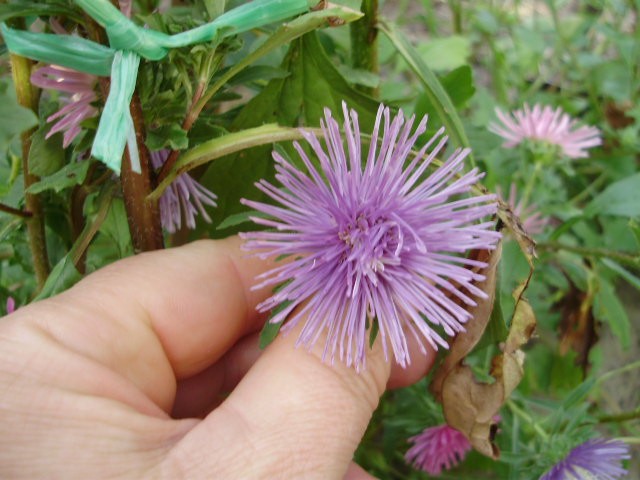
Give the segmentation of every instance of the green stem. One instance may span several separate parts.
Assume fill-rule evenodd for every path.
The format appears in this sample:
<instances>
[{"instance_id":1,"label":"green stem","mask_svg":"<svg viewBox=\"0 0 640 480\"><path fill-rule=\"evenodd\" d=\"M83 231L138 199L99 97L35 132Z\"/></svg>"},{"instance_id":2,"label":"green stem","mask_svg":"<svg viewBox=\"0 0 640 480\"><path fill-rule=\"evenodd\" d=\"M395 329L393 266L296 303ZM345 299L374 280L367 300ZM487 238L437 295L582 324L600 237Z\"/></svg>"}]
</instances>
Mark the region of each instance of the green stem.
<instances>
[{"instance_id":1,"label":"green stem","mask_svg":"<svg viewBox=\"0 0 640 480\"><path fill-rule=\"evenodd\" d=\"M22 152L22 161L25 195L25 209L32 214L26 221L28 241L31 252L38 290L42 289L50 273L50 267L46 243L44 217L41 201L38 195L27 193L28 188L40 179L30 173L28 159L31 146L31 138L36 129L34 128L21 134ZM17 97L19 104L32 110L37 116L39 95L30 82L32 62L22 56L11 55L12 74Z\"/></svg>"},{"instance_id":2,"label":"green stem","mask_svg":"<svg viewBox=\"0 0 640 480\"><path fill-rule=\"evenodd\" d=\"M524 420L527 425L531 426L536 434L545 442L549 440L549 434L526 412L518 406L515 403L512 399L508 399L505 404L515 414L523 420Z\"/></svg>"},{"instance_id":3,"label":"green stem","mask_svg":"<svg viewBox=\"0 0 640 480\"><path fill-rule=\"evenodd\" d=\"M449 5L452 15L453 29L454 33L458 35L462 33L462 15L463 9L460 0L449 0Z\"/></svg>"},{"instance_id":4,"label":"green stem","mask_svg":"<svg viewBox=\"0 0 640 480\"><path fill-rule=\"evenodd\" d=\"M542 167L542 162L537 161L535 164L534 170L532 174L527 181L523 195L521 198L520 202L522 206L522 211L524 211L528 205L534 185L538 178L540 174Z\"/></svg>"},{"instance_id":5,"label":"green stem","mask_svg":"<svg viewBox=\"0 0 640 480\"><path fill-rule=\"evenodd\" d=\"M590 256L598 258L609 258L623 264L635 267L638 267L640 263L640 256L636 256L625 253L602 248L596 248L582 247L556 242L544 242L536 244L539 250L555 251L562 250L577 253L583 256Z\"/></svg>"},{"instance_id":6,"label":"green stem","mask_svg":"<svg viewBox=\"0 0 640 480\"><path fill-rule=\"evenodd\" d=\"M617 423L629 420L640 418L640 407L632 411L609 415L602 415L598 417L598 423Z\"/></svg>"},{"instance_id":7,"label":"green stem","mask_svg":"<svg viewBox=\"0 0 640 480\"><path fill-rule=\"evenodd\" d=\"M640 443L640 438L638 437L618 437L615 439L623 442L629 445L634 444L639 445Z\"/></svg>"},{"instance_id":8,"label":"green stem","mask_svg":"<svg viewBox=\"0 0 640 480\"><path fill-rule=\"evenodd\" d=\"M598 378L597 383L600 384L606 381L615 376L635 369L640 367L640 360L624 366L607 372Z\"/></svg>"},{"instance_id":9,"label":"green stem","mask_svg":"<svg viewBox=\"0 0 640 480\"><path fill-rule=\"evenodd\" d=\"M378 0L363 0L361 7L364 16L358 21L351 23L350 27L351 47L351 63L354 68L368 71L377 74L379 71L378 48L377 35L378 37ZM378 88L362 86L356 87L364 93L372 96L377 97L379 93Z\"/></svg>"}]
</instances>

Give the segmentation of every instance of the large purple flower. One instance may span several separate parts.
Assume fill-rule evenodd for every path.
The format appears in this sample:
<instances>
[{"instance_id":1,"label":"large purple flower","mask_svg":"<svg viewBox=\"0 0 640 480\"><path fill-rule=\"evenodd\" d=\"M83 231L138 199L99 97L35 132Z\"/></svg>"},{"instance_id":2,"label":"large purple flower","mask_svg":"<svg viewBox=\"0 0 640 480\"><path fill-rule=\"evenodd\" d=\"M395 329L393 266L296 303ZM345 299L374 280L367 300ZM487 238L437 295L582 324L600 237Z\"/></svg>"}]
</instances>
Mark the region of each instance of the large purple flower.
<instances>
[{"instance_id":1,"label":"large purple flower","mask_svg":"<svg viewBox=\"0 0 640 480\"><path fill-rule=\"evenodd\" d=\"M97 99L95 88L97 81L97 77L93 75L79 72L63 67L55 65L41 67L31 74L31 82L38 87L43 89L56 90L63 93L61 100L65 105L58 111L47 118L47 122L54 123L46 138L58 132L63 132L63 145L66 149L81 132L81 123L85 120L96 116L99 110L92 105Z\"/></svg>"},{"instance_id":2,"label":"large purple flower","mask_svg":"<svg viewBox=\"0 0 640 480\"><path fill-rule=\"evenodd\" d=\"M577 480L591 478L602 480L615 480L628 473L621 465L622 460L630 458L629 447L622 441L599 438L595 438L587 441L577 446L562 460L555 465L539 479L542 480Z\"/></svg>"},{"instance_id":3,"label":"large purple flower","mask_svg":"<svg viewBox=\"0 0 640 480\"><path fill-rule=\"evenodd\" d=\"M204 205L216 207L216 195L192 178L189 174L185 173L178 176L164 192L159 201L159 205L162 225L169 233L173 233L180 229L183 223L189 228L194 229L196 225L195 218L199 212L206 222L210 223L211 219L205 210ZM150 152L152 164L155 169L160 169L167 159L169 154L168 150Z\"/></svg>"},{"instance_id":4,"label":"large purple flower","mask_svg":"<svg viewBox=\"0 0 640 480\"><path fill-rule=\"evenodd\" d=\"M507 114L496 107L496 113L501 123L493 123L489 124L489 130L505 139L504 146L508 148L514 147L525 140L541 141L560 147L565 155L569 158L583 158L588 156L587 149L601 144L600 132L597 128L590 126L577 126L577 122L560 108L554 110L549 106L534 105L533 110L526 103L523 109Z\"/></svg>"},{"instance_id":5,"label":"large purple flower","mask_svg":"<svg viewBox=\"0 0 640 480\"><path fill-rule=\"evenodd\" d=\"M311 348L324 332L326 336L323 358L338 358L359 369L365 362L368 329L376 320L386 357L390 347L397 362L404 367L410 362L406 334L414 335L423 350L425 340L434 348L448 344L432 326L440 326L448 336L462 331L470 316L465 306L475 306L474 296L486 296L473 283L484 278L467 267L484 267L483 263L464 258L463 254L471 249L492 249L500 237L487 217L496 211L495 196L466 196L481 176L476 169L464 174L464 161L470 150L457 150L427 177L426 172L447 141L442 129L417 153L411 153L415 142L426 129L426 117L412 134L414 118L406 119L401 112L392 119L389 108L380 107L367 154L363 153L357 114L344 105L346 150L338 124L327 108L322 126L325 149L311 131L301 131L318 159L312 161L302 147L295 142L295 147L308 173L302 172L274 151L279 189L263 180L256 186L277 202L278 206L247 200L242 202L268 216L252 218L254 222L275 229L244 234L246 247L262 257L289 256L288 260L259 277L258 288L268 285L279 286L271 297L257 307L262 311L279 308L271 319L272 324L287 320L283 332L305 323L296 344Z\"/></svg>"},{"instance_id":6,"label":"large purple flower","mask_svg":"<svg viewBox=\"0 0 640 480\"><path fill-rule=\"evenodd\" d=\"M408 439L413 445L405 455L405 460L417 469L422 470L434 476L439 475L443 469L447 470L454 467L463 460L466 455L471 449L471 445L467 438L459 431L445 424L425 429L422 433Z\"/></svg>"}]
</instances>

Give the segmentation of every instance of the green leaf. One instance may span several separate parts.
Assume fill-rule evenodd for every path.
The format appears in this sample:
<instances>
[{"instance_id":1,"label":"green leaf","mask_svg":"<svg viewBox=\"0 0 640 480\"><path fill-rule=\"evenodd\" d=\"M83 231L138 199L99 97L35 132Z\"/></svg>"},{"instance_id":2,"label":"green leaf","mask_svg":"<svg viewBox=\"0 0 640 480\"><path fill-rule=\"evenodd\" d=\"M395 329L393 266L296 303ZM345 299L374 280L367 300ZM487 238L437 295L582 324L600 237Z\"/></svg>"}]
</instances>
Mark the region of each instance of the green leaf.
<instances>
[{"instance_id":1,"label":"green leaf","mask_svg":"<svg viewBox=\"0 0 640 480\"><path fill-rule=\"evenodd\" d=\"M83 277L78 271L75 266L72 259L72 253L70 252L63 257L53 269L47 279L43 288L34 300L36 301L48 298L61 292L68 289Z\"/></svg>"},{"instance_id":2,"label":"green leaf","mask_svg":"<svg viewBox=\"0 0 640 480\"><path fill-rule=\"evenodd\" d=\"M189 140L186 131L176 124L171 124L169 125L163 125L158 128L149 131L146 140L146 144L150 150L155 151L167 148L174 150L183 150L188 148Z\"/></svg>"},{"instance_id":3,"label":"green leaf","mask_svg":"<svg viewBox=\"0 0 640 480\"><path fill-rule=\"evenodd\" d=\"M640 172L636 174L611 184L588 204L584 211L584 215L588 217L592 217L596 215L607 215L640 218Z\"/></svg>"},{"instance_id":4,"label":"green leaf","mask_svg":"<svg viewBox=\"0 0 640 480\"><path fill-rule=\"evenodd\" d=\"M5 152L8 148L10 143L16 136L38 124L38 118L32 111L19 105L15 97L15 93L9 87L8 83L2 82L0 85L0 152Z\"/></svg>"},{"instance_id":5,"label":"green leaf","mask_svg":"<svg viewBox=\"0 0 640 480\"><path fill-rule=\"evenodd\" d=\"M54 190L57 194L65 189L83 183L86 177L91 161L82 161L69 164L52 175L43 178L39 181L31 185L27 190L28 193L37 194L47 190Z\"/></svg>"},{"instance_id":6,"label":"green leaf","mask_svg":"<svg viewBox=\"0 0 640 480\"><path fill-rule=\"evenodd\" d=\"M369 348L373 348L373 346L378 335L379 331L379 321L376 319L374 319L371 328L369 335Z\"/></svg>"},{"instance_id":7,"label":"green leaf","mask_svg":"<svg viewBox=\"0 0 640 480\"><path fill-rule=\"evenodd\" d=\"M585 399L596 383L597 379L595 377L591 377L586 380L568 394L565 398L562 404L563 411L568 411L576 406Z\"/></svg>"},{"instance_id":8,"label":"green leaf","mask_svg":"<svg viewBox=\"0 0 640 480\"><path fill-rule=\"evenodd\" d=\"M444 88L435 75L422 59L418 51L411 45L407 39L401 32L385 22L381 22L379 26L408 64L421 81L430 100L452 139L461 147L470 147L469 142L461 120L457 113L452 101ZM470 156L471 163L476 164L470 154Z\"/></svg>"},{"instance_id":9,"label":"green leaf","mask_svg":"<svg viewBox=\"0 0 640 480\"><path fill-rule=\"evenodd\" d=\"M154 191L149 195L149 199L158 199L176 177L192 169L216 159L253 147L268 144L279 141L298 139L303 138L297 129L281 127L277 125L270 124L226 135L201 144L185 152L176 163L173 169ZM228 181L228 177L222 176L223 181Z\"/></svg>"},{"instance_id":10,"label":"green leaf","mask_svg":"<svg viewBox=\"0 0 640 480\"><path fill-rule=\"evenodd\" d=\"M639 278L617 263L612 260L607 258L603 258L602 261L603 264L616 273L631 285L640 291L640 278Z\"/></svg>"},{"instance_id":11,"label":"green leaf","mask_svg":"<svg viewBox=\"0 0 640 480\"><path fill-rule=\"evenodd\" d=\"M272 156L273 143L301 139L300 131L291 127L302 125L307 127L318 126L324 107L331 108L337 118L341 117L341 104L343 100L352 108L358 111L360 126L363 132L371 131L379 104L371 98L355 90L339 72L325 52L316 33L312 32L292 42L280 68L291 73L285 78L271 80L266 87L243 108L232 123L231 130L244 130L244 135L256 135L252 141L248 136L238 137L238 141L230 142L235 133L216 139L221 150L213 143L205 144L206 155L194 154L204 162L209 161L216 149L215 157L219 159L223 143L231 147L226 153L238 153L212 162L200 181L218 195L218 206L212 213L213 225L234 214L240 213L246 209L239 202L240 197L261 201L267 200L252 184L260 179L273 180L274 172ZM289 142L282 147L291 153L292 161L297 162L298 155ZM276 122L281 127L263 125ZM265 128L264 135L260 134L260 128ZM216 235L216 232L207 231L208 235ZM229 228L224 234L235 231ZM260 146L248 150L252 146Z\"/></svg>"},{"instance_id":12,"label":"green leaf","mask_svg":"<svg viewBox=\"0 0 640 480\"><path fill-rule=\"evenodd\" d=\"M216 229L221 230L242 224L251 221L251 217L262 217L266 219L267 215L261 212L254 210L247 211L235 214L229 216L218 225Z\"/></svg>"},{"instance_id":13,"label":"green leaf","mask_svg":"<svg viewBox=\"0 0 640 480\"><path fill-rule=\"evenodd\" d=\"M61 133L56 133L48 139L45 138L50 128L46 125L42 125L31 137L32 141L28 159L29 169L31 173L37 176L42 177L51 175L63 167L65 159L65 154L63 146L63 138Z\"/></svg>"},{"instance_id":14,"label":"green leaf","mask_svg":"<svg viewBox=\"0 0 640 480\"><path fill-rule=\"evenodd\" d=\"M457 35L453 35L449 37L429 39L428 41L420 44L416 49L422 59L429 68L435 71L452 70L464 65L467 61L471 53L470 39Z\"/></svg>"},{"instance_id":15,"label":"green leaf","mask_svg":"<svg viewBox=\"0 0 640 480\"><path fill-rule=\"evenodd\" d=\"M345 6L333 5L332 7L308 13L282 25L267 40L230 68L213 83L207 90L200 101L199 106L205 105L215 94L221 88L233 77L260 58L280 47L289 44L294 40L327 24L330 18L338 19L345 22L354 21L362 17L362 13Z\"/></svg>"},{"instance_id":16,"label":"green leaf","mask_svg":"<svg viewBox=\"0 0 640 480\"><path fill-rule=\"evenodd\" d=\"M636 241L636 245L639 249L640 247L640 224L636 221L632 219L631 219L628 225Z\"/></svg>"},{"instance_id":17,"label":"green leaf","mask_svg":"<svg viewBox=\"0 0 640 480\"><path fill-rule=\"evenodd\" d=\"M594 315L598 320L608 324L612 332L619 340L621 344L625 349L630 346L631 330L631 324L624 306L618 297L612 284L602 277L598 277L599 287L594 299Z\"/></svg>"},{"instance_id":18,"label":"green leaf","mask_svg":"<svg viewBox=\"0 0 640 480\"><path fill-rule=\"evenodd\" d=\"M118 250L119 257L122 258L133 254L133 247L124 203L123 199L118 198L114 198L111 202L103 221L101 221L99 232L105 235L112 239Z\"/></svg>"},{"instance_id":19,"label":"green leaf","mask_svg":"<svg viewBox=\"0 0 640 480\"><path fill-rule=\"evenodd\" d=\"M259 348L264 349L276 338L284 322L274 323L267 321L264 326L262 330L260 335ZM289 301L284 301L274 308L269 316L269 320L282 311L288 307L292 303Z\"/></svg>"}]
</instances>

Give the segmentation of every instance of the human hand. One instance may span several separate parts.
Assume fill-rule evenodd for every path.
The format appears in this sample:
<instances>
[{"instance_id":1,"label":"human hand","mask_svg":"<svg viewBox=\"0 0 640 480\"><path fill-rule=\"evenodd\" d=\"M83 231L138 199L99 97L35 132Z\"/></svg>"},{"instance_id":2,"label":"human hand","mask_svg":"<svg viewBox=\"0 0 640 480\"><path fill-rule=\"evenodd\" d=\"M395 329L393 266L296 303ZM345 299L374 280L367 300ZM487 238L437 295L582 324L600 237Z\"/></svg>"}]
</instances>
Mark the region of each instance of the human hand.
<instances>
[{"instance_id":1,"label":"human hand","mask_svg":"<svg viewBox=\"0 0 640 480\"><path fill-rule=\"evenodd\" d=\"M68 291L51 299L31 304L0 320L0 478L168 478L271 479L276 478L361 479L372 478L350 461L385 388L407 385L421 378L433 363L433 354L423 355L414 347L411 366L407 370L389 366L377 341L364 371L359 374L337 362L332 366L321 362L318 353L293 348L297 333L279 337L262 352L258 348L258 333L266 319L255 311L255 305L268 296L269 290L250 291L254 277L270 266L240 251L237 237L219 241L202 241L178 248L127 258L92 274Z\"/></svg>"}]
</instances>

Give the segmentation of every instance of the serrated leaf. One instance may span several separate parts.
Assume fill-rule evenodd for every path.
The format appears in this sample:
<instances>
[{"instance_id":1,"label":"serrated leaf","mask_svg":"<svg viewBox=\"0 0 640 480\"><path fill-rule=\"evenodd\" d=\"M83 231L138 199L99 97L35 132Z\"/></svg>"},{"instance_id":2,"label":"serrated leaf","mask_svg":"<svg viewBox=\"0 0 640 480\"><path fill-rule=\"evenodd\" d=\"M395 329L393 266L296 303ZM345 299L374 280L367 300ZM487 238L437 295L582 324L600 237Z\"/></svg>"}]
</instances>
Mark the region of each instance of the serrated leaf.
<instances>
[{"instance_id":1,"label":"serrated leaf","mask_svg":"<svg viewBox=\"0 0 640 480\"><path fill-rule=\"evenodd\" d=\"M83 183L86 177L91 161L82 161L69 164L52 175L43 178L39 181L31 185L27 190L28 193L37 194L47 190L54 190L57 194L65 189Z\"/></svg>"},{"instance_id":2,"label":"serrated leaf","mask_svg":"<svg viewBox=\"0 0 640 480\"><path fill-rule=\"evenodd\" d=\"M155 151L167 148L174 150L183 150L189 147L189 140L186 131L176 124L171 124L169 125L163 125L158 128L149 131L146 138L146 144L150 150Z\"/></svg>"}]
</instances>

